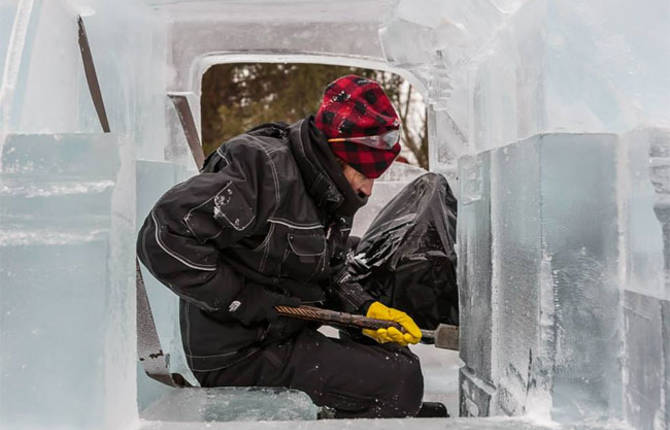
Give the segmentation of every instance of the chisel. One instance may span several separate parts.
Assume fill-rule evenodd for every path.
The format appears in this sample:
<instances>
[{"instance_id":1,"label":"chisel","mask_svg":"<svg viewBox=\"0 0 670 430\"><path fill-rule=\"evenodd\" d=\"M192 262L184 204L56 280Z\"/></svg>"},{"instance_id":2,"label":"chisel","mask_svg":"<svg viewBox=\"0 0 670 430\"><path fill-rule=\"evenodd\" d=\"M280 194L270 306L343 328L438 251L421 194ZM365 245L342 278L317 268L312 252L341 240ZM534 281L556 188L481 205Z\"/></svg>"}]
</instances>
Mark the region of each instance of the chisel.
<instances>
[{"instance_id":1,"label":"chisel","mask_svg":"<svg viewBox=\"0 0 670 430\"><path fill-rule=\"evenodd\" d=\"M308 306L290 307L292 306L276 306L275 308L280 315L295 318L320 322L327 325L332 325L375 330L381 328L385 328L394 327L403 332L405 332L401 325L396 322L365 317L365 316ZM421 330L423 340L433 344L439 348L454 350L458 350L459 344L459 331L458 326L443 324L439 324L435 330Z\"/></svg>"}]
</instances>

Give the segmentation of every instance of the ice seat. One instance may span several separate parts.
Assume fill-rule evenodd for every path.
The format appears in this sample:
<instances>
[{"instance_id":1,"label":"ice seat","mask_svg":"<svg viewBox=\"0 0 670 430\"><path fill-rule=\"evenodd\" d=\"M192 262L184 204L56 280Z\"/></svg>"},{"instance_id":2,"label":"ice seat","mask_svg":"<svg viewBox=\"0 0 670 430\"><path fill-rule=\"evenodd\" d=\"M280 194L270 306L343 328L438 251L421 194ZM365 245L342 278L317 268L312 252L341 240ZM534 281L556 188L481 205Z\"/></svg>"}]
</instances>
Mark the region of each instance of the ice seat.
<instances>
[{"instance_id":1,"label":"ice seat","mask_svg":"<svg viewBox=\"0 0 670 430\"><path fill-rule=\"evenodd\" d=\"M119 165L118 136L111 134L83 134L16 134L8 136L2 150L2 174L29 174L47 177L55 174L61 177L76 176L115 179Z\"/></svg>"},{"instance_id":2,"label":"ice seat","mask_svg":"<svg viewBox=\"0 0 670 430\"><path fill-rule=\"evenodd\" d=\"M117 137L113 135L93 134L40 134L36 135L9 135L2 149L2 181L0 185L0 214L6 227L14 223L36 227L50 226L71 229L88 225L97 225L109 218L109 208L118 170L120 164Z\"/></svg>"},{"instance_id":3,"label":"ice seat","mask_svg":"<svg viewBox=\"0 0 670 430\"><path fill-rule=\"evenodd\" d=\"M206 423L226 421L266 421L311 420L315 419L319 408L313 404L309 397L305 393L295 390L280 388L237 387L219 387L215 388L184 388L172 389L140 413L141 418L150 421L185 422L195 422Z\"/></svg>"}]
</instances>

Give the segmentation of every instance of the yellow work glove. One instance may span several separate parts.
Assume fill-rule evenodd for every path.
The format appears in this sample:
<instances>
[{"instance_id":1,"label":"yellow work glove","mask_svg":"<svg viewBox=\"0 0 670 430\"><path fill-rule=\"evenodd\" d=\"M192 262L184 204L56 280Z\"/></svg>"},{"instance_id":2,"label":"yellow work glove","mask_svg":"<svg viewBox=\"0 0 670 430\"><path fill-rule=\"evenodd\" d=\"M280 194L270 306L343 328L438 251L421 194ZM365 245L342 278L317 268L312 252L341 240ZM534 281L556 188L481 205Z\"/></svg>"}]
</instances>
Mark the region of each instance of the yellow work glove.
<instances>
[{"instance_id":1,"label":"yellow work glove","mask_svg":"<svg viewBox=\"0 0 670 430\"><path fill-rule=\"evenodd\" d=\"M419 342L421 338L421 331L412 318L405 313L396 309L387 307L381 303L376 301L369 306L366 316L372 318L397 322L405 329L405 334L394 327L382 328L376 330L366 329L362 331L364 335L368 336L380 343L394 342L403 346L410 344L415 344Z\"/></svg>"}]
</instances>

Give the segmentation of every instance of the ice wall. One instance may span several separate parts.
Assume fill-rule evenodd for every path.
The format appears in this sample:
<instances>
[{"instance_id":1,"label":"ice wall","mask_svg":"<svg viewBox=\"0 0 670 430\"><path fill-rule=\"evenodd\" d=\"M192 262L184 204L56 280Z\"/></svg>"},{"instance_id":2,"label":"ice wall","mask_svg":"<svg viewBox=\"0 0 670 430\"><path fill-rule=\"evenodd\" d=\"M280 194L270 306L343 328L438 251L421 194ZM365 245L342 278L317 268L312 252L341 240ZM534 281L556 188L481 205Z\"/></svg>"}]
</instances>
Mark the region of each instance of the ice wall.
<instances>
[{"instance_id":1,"label":"ice wall","mask_svg":"<svg viewBox=\"0 0 670 430\"><path fill-rule=\"evenodd\" d=\"M460 158L459 250L462 326L461 412L470 415L502 414L509 415L528 414L564 422L606 422L611 419L624 421L638 428L666 428L668 407L667 256L666 224L668 113L665 100L670 100L667 57L656 54L670 50L666 29L670 21L668 2L579 2L531 1L496 7L503 14L475 51L469 49L450 70L451 93L441 103L466 138L461 152L477 155ZM465 34L476 27L463 26Z\"/></svg>"},{"instance_id":2,"label":"ice wall","mask_svg":"<svg viewBox=\"0 0 670 430\"><path fill-rule=\"evenodd\" d=\"M165 393L136 372L134 312L134 235L156 195L194 171L182 125L167 94L185 96L198 128L200 75L213 63L241 61L312 62L381 68L401 74L420 89L428 106L431 169L445 174L462 194L459 222L463 325L462 410L473 415L529 413L561 420L617 418L641 428L662 428L668 424L668 284L669 252L667 102L670 98L669 16L668 2L519 0L351 0L329 3L294 0L206 1L0 0L0 200L0 310L0 427L56 426L71 428L129 428L137 417L137 390L141 409ZM176 298L151 279L146 279L161 338L174 370L185 373L176 323ZM83 16L112 133L104 137L90 96L77 43L77 15ZM11 396L17 391L41 396L30 410ZM87 376L76 383L70 381L80 367ZM51 346L47 354L34 353L42 345Z\"/></svg>"},{"instance_id":3,"label":"ice wall","mask_svg":"<svg viewBox=\"0 0 670 430\"><path fill-rule=\"evenodd\" d=\"M628 198L622 215L627 226L625 239L627 255L624 275L626 280L623 305L624 326L626 331L624 365L624 410L629 421L637 428L667 428L670 424L670 287L668 283L670 272L670 239L668 235L668 203L667 199L670 183L668 174L670 141L670 129L653 128L636 130L622 137L622 155L627 163L624 170L629 181L624 191Z\"/></svg>"},{"instance_id":4,"label":"ice wall","mask_svg":"<svg viewBox=\"0 0 670 430\"><path fill-rule=\"evenodd\" d=\"M664 278L663 261L669 245L662 233L662 227L665 191L665 155L670 133L662 129L641 129L620 136L612 134L545 134L460 160L461 196L459 211L459 270L461 309L461 357L466 365L461 371L461 414L468 416L528 414L565 423L600 423L616 420L625 421L643 430L667 427L670 336L668 329L668 291Z\"/></svg>"},{"instance_id":5,"label":"ice wall","mask_svg":"<svg viewBox=\"0 0 670 430\"><path fill-rule=\"evenodd\" d=\"M425 84L430 111L431 140L440 142L431 148L431 169L453 173L458 156L501 146L542 132L626 132L640 125L668 125L667 102L670 97L670 61L667 56L658 53L670 51L670 41L666 31L670 17L667 1L654 1L643 4L628 0L567 3L553 0L507 1L451 1L416 0L399 2L379 32L387 62L409 71Z\"/></svg>"},{"instance_id":6,"label":"ice wall","mask_svg":"<svg viewBox=\"0 0 670 430\"><path fill-rule=\"evenodd\" d=\"M617 140L613 135L568 135L539 135L462 162L462 206L467 210L488 209L488 213L480 211L481 221L468 218L459 238L466 263L460 266L460 279L468 279L461 287L462 311L465 315L462 357L467 366L462 373L462 382L472 394L463 393L462 414L478 416L481 412L477 391L484 391L491 399L483 408L490 414L518 414L545 412L558 421L580 421L592 418L616 418L621 410L615 399L621 376L616 370L621 348L619 328L617 265L618 255L616 168ZM485 259L478 258L479 247L489 252ZM483 233L474 229L489 219ZM480 169L488 170L486 177L478 174ZM480 303L487 314L481 319Z\"/></svg>"},{"instance_id":7,"label":"ice wall","mask_svg":"<svg viewBox=\"0 0 670 430\"><path fill-rule=\"evenodd\" d=\"M135 161L137 154L162 160L165 133L164 52L164 32L143 6L128 2L26 0L0 2L0 41L4 64L0 94L0 387L0 428L129 428L137 422L134 252L136 207ZM77 16L83 17L112 133L103 133L89 92L78 42Z\"/></svg>"},{"instance_id":8,"label":"ice wall","mask_svg":"<svg viewBox=\"0 0 670 430\"><path fill-rule=\"evenodd\" d=\"M0 354L2 366L0 377L0 422L3 428L40 427L49 424L61 426L88 427L96 424L105 412L106 391L117 384L106 384L106 369L116 363L113 351L108 351L107 332L115 329L115 306L106 304L108 298L119 295L118 302L124 302L123 281L109 271L108 265L121 263L115 253L123 248L124 225L112 219L111 212L121 193L133 193L126 182L116 176L121 166L119 138L113 135L61 134L42 135L22 134L8 136L3 153L4 169L2 175L2 232L0 236L0 283L2 290L0 301ZM99 156L107 161L102 167L95 162Z\"/></svg>"}]
</instances>

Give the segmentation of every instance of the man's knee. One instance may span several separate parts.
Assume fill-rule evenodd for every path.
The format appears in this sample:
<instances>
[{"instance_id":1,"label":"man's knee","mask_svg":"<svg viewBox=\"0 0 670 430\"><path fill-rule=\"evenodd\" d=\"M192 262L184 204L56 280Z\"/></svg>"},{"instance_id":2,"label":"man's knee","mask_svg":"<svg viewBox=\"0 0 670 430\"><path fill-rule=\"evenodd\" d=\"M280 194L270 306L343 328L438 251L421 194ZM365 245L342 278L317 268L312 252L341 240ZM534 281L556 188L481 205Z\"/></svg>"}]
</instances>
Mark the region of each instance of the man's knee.
<instances>
[{"instance_id":1,"label":"man's knee","mask_svg":"<svg viewBox=\"0 0 670 430\"><path fill-rule=\"evenodd\" d=\"M393 372L396 377L389 380L395 382L389 389L388 393L391 394L379 406L378 410L381 417L396 417L413 416L420 410L423 394L423 379L419 359L414 354L408 353L400 353L402 358L396 361L393 367Z\"/></svg>"}]
</instances>

